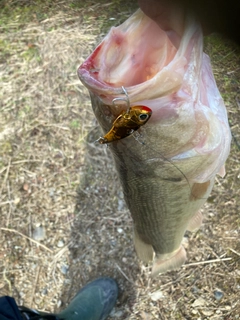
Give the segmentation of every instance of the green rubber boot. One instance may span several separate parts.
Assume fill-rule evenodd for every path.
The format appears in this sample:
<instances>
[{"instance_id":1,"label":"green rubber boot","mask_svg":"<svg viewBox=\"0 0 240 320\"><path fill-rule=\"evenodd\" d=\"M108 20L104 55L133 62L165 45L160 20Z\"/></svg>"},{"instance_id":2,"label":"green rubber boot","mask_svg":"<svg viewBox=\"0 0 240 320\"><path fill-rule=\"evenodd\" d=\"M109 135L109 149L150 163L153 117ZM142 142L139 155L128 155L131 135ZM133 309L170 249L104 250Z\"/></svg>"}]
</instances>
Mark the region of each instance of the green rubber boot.
<instances>
[{"instance_id":1,"label":"green rubber boot","mask_svg":"<svg viewBox=\"0 0 240 320\"><path fill-rule=\"evenodd\" d=\"M43 313L23 307L19 307L20 312L24 320L91 320L105 320L108 316L113 308L116 302L118 294L118 288L116 283L114 279L108 278L100 278L88 284L80 290L70 303L67 308L59 313L55 314L51 314Z\"/></svg>"}]
</instances>

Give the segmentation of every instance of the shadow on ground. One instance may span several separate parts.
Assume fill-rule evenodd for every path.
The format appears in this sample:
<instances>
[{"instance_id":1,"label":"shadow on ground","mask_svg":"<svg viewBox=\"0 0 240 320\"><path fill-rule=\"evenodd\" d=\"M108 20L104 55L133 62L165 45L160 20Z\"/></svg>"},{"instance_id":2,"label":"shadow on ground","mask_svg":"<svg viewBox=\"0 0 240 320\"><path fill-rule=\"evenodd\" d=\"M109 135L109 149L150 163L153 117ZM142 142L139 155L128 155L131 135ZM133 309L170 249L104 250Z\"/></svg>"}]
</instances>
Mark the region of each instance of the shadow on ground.
<instances>
[{"instance_id":1,"label":"shadow on ground","mask_svg":"<svg viewBox=\"0 0 240 320\"><path fill-rule=\"evenodd\" d=\"M132 311L127 308L134 302L136 294L135 282L140 272L137 259L134 251L132 237L132 222L129 211L126 207L117 174L113 165L113 161L110 151L107 147L94 143L101 133L98 126L87 135L84 151L85 158L80 173L80 183L77 191L77 195L75 213L76 216L71 231L71 244L69 247L71 259L69 271L69 275L71 279L71 285L63 292L64 302L68 301L70 296L86 283L93 280L98 277L104 276L113 277L117 282L120 288L119 305L119 309L116 313L125 316ZM129 304L123 304L127 298Z\"/></svg>"}]
</instances>

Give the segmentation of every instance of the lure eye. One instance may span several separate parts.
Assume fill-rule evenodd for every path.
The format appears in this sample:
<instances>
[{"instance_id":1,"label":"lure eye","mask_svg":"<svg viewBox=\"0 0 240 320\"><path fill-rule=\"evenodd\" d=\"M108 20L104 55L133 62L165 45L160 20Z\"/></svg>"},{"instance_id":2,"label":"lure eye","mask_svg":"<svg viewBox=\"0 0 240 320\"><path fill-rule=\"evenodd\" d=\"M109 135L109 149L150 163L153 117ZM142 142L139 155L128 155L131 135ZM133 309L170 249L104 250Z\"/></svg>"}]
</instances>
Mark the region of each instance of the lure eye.
<instances>
[{"instance_id":1,"label":"lure eye","mask_svg":"<svg viewBox=\"0 0 240 320\"><path fill-rule=\"evenodd\" d=\"M149 117L149 115L145 114L140 114L139 116L139 120L142 121L146 121Z\"/></svg>"}]
</instances>

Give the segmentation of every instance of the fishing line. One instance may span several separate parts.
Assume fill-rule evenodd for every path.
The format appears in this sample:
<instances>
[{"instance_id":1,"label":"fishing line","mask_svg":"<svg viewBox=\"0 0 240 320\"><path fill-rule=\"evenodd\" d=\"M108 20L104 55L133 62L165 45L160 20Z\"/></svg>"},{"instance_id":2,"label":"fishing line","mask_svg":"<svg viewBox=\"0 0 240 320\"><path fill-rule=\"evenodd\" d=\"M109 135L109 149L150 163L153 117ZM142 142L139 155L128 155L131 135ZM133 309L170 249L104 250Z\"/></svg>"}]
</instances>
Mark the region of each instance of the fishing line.
<instances>
[{"instance_id":1,"label":"fishing line","mask_svg":"<svg viewBox=\"0 0 240 320\"><path fill-rule=\"evenodd\" d=\"M166 157L161 153L160 152L155 150L146 143L147 142L141 141L141 137L142 138L144 139L144 129L143 127L139 130L143 131L143 132L140 133L139 131L134 132L128 139L134 138L139 144L139 146L141 146L150 150L154 153L156 153L158 159L169 163L172 166L181 174L186 181L188 185L190 192L191 190L190 195L193 197L198 199L195 200L206 200L209 198L207 197L201 197L197 198L192 192L192 189L188 178L186 174L170 159ZM171 182L180 182L183 181L178 179L180 178L167 179L162 178L162 180L168 181ZM138 159L136 154L136 161L139 161L139 157ZM150 158L145 161L148 161L154 158ZM145 137L147 137L146 134Z\"/></svg>"}]
</instances>

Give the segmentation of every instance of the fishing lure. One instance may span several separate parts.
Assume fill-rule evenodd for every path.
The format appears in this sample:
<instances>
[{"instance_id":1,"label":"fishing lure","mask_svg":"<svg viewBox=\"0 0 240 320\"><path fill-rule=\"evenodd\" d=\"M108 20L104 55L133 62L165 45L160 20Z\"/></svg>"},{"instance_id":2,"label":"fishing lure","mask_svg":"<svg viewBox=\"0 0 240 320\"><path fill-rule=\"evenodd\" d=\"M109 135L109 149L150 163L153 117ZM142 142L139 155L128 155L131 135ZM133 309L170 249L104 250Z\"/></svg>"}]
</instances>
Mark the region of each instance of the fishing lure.
<instances>
[{"instance_id":1,"label":"fishing lure","mask_svg":"<svg viewBox=\"0 0 240 320\"><path fill-rule=\"evenodd\" d=\"M115 141L125 138L132 134L142 126L150 119L152 112L150 108L141 105L137 106L130 107L130 103L129 100L128 95L124 87L122 87L124 93L125 93L126 97L125 99L121 98L117 98L113 99L113 104L114 106L116 101L122 100L126 101L128 107L127 111L123 111L114 121L112 127L108 133L104 137L100 137L97 141L101 144L109 143Z\"/></svg>"}]
</instances>

